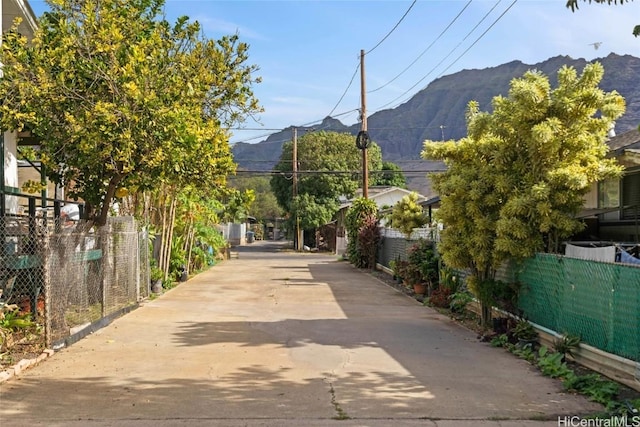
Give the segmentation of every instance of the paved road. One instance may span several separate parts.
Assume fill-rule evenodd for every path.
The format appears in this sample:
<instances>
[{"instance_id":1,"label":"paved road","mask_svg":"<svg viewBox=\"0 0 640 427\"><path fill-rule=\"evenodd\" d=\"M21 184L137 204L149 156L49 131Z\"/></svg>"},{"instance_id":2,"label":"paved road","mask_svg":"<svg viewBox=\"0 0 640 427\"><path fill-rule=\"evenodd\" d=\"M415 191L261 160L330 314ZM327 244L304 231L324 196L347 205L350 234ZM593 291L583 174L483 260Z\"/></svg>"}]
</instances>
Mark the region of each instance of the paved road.
<instances>
[{"instance_id":1,"label":"paved road","mask_svg":"<svg viewBox=\"0 0 640 427\"><path fill-rule=\"evenodd\" d=\"M134 311L0 386L0 426L25 426L292 426L522 426L558 425L557 416L573 416L601 409L583 398L563 393L558 382L541 376L525 362L476 340L475 334L331 255L299 254L285 250L283 244L257 242L240 250L238 258L223 262Z\"/></svg>"}]
</instances>

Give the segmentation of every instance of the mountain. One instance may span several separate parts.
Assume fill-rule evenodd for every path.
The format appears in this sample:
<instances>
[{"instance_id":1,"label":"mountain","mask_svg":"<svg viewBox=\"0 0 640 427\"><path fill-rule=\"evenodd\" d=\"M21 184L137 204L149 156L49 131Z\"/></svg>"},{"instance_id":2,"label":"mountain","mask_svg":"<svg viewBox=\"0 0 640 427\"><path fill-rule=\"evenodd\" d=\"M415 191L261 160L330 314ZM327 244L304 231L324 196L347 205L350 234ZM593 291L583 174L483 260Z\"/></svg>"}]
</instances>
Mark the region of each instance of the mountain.
<instances>
[{"instance_id":1,"label":"mountain","mask_svg":"<svg viewBox=\"0 0 640 427\"><path fill-rule=\"evenodd\" d=\"M585 59L573 59L567 56L557 56L537 64L528 65L516 60L493 68L464 70L435 80L405 103L395 108L377 112L368 117L368 130L371 137L382 149L383 158L399 164L406 173L410 188L428 196L432 194L424 171L442 169L442 163L419 160L423 140L458 139L466 136L465 110L469 101L474 100L478 102L482 111L491 111L491 99L498 95L507 95L510 81L514 78L520 77L528 70L536 69L549 77L552 87L557 87L557 71L564 65L572 66L580 73L587 63ZM606 57L597 59L603 66L605 71L600 87L607 92L615 90L625 98L627 105L627 112L617 121L615 130L619 135L640 125L640 87L637 82L640 71L640 58L628 55L621 56L612 53ZM278 162L283 142L292 140L292 126L270 136L265 141L255 144L238 143L233 148L234 157L240 168L251 170L269 170ZM311 128L298 128L301 135L306 130L319 129L357 134L361 125L346 126L338 120L328 117L322 123Z\"/></svg>"}]
</instances>

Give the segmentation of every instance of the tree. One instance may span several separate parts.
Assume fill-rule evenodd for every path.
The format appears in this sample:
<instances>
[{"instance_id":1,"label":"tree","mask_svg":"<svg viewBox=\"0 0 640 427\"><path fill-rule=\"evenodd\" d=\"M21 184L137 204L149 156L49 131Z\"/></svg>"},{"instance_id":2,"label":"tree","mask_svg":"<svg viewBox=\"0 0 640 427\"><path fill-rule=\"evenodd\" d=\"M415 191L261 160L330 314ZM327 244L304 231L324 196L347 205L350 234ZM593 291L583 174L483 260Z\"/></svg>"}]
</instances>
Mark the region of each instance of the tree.
<instances>
[{"instance_id":1,"label":"tree","mask_svg":"<svg viewBox=\"0 0 640 427\"><path fill-rule=\"evenodd\" d=\"M85 202L88 219L98 225L104 224L116 191L123 188L137 190L157 188L164 182L170 182L179 188L190 183L203 190L224 185L226 175L234 171L225 128L260 110L251 90L255 67L245 65L248 46L232 36L215 41L202 38L199 25L182 16L173 26L162 18L163 0L48 0L51 11L40 17L39 28L30 44L14 29L5 35L1 59L4 75L0 82L0 95L4 100L1 110L2 128L17 129L27 128L42 139L39 155L48 176L55 183L67 185L70 198L80 198Z\"/></svg>"},{"instance_id":2,"label":"tree","mask_svg":"<svg viewBox=\"0 0 640 427\"><path fill-rule=\"evenodd\" d=\"M551 89L548 78L537 71L529 71L521 78L512 80L508 97L495 97L492 103L493 113L480 112L476 101L469 102L467 118L468 136L459 141L437 142L426 140L422 154L424 158L444 160L448 167L448 171L432 177L434 186L441 198L441 206L437 214L445 225L439 249L446 265L469 269L472 275L472 284L483 305L483 324L489 325L491 297L501 290L495 279L496 269L507 259L522 260L540 251L557 251L560 242L581 229L582 223L574 217L583 205L583 198L592 183L619 174L621 170L613 159L607 159L607 133L614 120L624 113L624 99L616 92L605 93L598 87L604 72L600 63L586 65L580 77L573 68L563 67L558 73L558 88Z\"/></svg>"},{"instance_id":3,"label":"tree","mask_svg":"<svg viewBox=\"0 0 640 427\"><path fill-rule=\"evenodd\" d=\"M391 222L391 227L398 229L400 231L409 239L413 230L422 226L428 222L428 220L423 210L422 206L418 204L418 194L413 192L405 196L393 206L390 218Z\"/></svg>"},{"instance_id":4,"label":"tree","mask_svg":"<svg viewBox=\"0 0 640 427\"><path fill-rule=\"evenodd\" d=\"M400 166L392 162L387 161L383 161L382 164L381 173L374 175L373 185L386 186L394 186L400 188L406 188L406 178L401 169Z\"/></svg>"},{"instance_id":5,"label":"tree","mask_svg":"<svg viewBox=\"0 0 640 427\"><path fill-rule=\"evenodd\" d=\"M355 144L355 137L349 133L323 132L309 132L299 138L297 146L298 172L297 192L299 200L295 202L293 196L292 153L293 145L290 141L283 145L280 161L274 169L282 174L272 176L271 183L272 189L281 208L290 214L291 221L297 216L306 229L317 227L330 221L339 207L339 199L342 195L348 198L353 196L361 181L362 154ZM378 170L382 164L380 147L373 143L368 152L368 170Z\"/></svg>"},{"instance_id":6,"label":"tree","mask_svg":"<svg viewBox=\"0 0 640 427\"><path fill-rule=\"evenodd\" d=\"M618 5L616 4L622 5L625 3L634 0L588 0L589 3L596 2L594 3L602 4L606 3L609 5L613 4ZM574 13L579 7L579 0L567 0L566 7L571 9ZM636 25L633 30L633 35L636 37L640 36L640 25ZM588 1L584 0L582 1Z\"/></svg>"},{"instance_id":7,"label":"tree","mask_svg":"<svg viewBox=\"0 0 640 427\"><path fill-rule=\"evenodd\" d=\"M260 221L272 220L283 216L282 210L278 204L275 196L271 188L269 178L262 176L236 176L230 178L229 185L241 191L252 189L255 194L255 200L249 208L249 214Z\"/></svg>"}]
</instances>

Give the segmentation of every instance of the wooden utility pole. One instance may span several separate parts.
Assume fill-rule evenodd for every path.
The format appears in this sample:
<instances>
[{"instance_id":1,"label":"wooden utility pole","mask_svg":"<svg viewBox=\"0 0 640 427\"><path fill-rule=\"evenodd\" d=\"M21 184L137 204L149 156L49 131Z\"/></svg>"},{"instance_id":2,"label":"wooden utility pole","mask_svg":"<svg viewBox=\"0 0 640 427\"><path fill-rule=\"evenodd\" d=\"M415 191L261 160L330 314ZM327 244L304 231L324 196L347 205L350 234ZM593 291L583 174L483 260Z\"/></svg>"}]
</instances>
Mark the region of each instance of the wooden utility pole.
<instances>
[{"instance_id":1,"label":"wooden utility pole","mask_svg":"<svg viewBox=\"0 0 640 427\"><path fill-rule=\"evenodd\" d=\"M361 131L367 133L366 99L365 69L365 64L364 59L365 55L365 51L361 50L360 60L361 78ZM368 169L367 150L365 147L362 151L362 162L363 180L362 184L363 196L366 200L368 197Z\"/></svg>"},{"instance_id":2,"label":"wooden utility pole","mask_svg":"<svg viewBox=\"0 0 640 427\"><path fill-rule=\"evenodd\" d=\"M299 192L297 187L298 183L297 146L297 128L293 127L293 138L292 161L292 169L293 177L292 175L293 200L295 201ZM301 250L300 235L299 218L296 211L295 224L295 231L294 246L295 250L299 251Z\"/></svg>"}]
</instances>

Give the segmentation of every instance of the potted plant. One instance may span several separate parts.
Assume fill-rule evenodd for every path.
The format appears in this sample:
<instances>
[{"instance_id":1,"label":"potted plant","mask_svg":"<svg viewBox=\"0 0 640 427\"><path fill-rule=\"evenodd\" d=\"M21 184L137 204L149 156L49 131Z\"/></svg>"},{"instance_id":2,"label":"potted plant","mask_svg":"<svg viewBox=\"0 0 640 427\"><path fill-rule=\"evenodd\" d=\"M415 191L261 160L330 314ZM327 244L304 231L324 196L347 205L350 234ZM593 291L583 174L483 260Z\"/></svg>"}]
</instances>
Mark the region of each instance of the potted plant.
<instances>
[{"instance_id":1,"label":"potted plant","mask_svg":"<svg viewBox=\"0 0 640 427\"><path fill-rule=\"evenodd\" d=\"M151 266L150 270L151 292L157 294L161 294L163 288L162 283L164 276L164 274L162 270L156 266Z\"/></svg>"},{"instance_id":2,"label":"potted plant","mask_svg":"<svg viewBox=\"0 0 640 427\"><path fill-rule=\"evenodd\" d=\"M409 268L412 273L412 285L417 285L415 291L418 294L431 293L438 281L438 259L433 247L432 243L423 239L419 239L410 250L408 256L408 260Z\"/></svg>"},{"instance_id":3,"label":"potted plant","mask_svg":"<svg viewBox=\"0 0 640 427\"><path fill-rule=\"evenodd\" d=\"M529 346L529 347L533 347L537 342L538 338L538 334L534 327L526 319L520 319L512 331L513 338L517 340L518 344L517 345L522 348Z\"/></svg>"}]
</instances>

